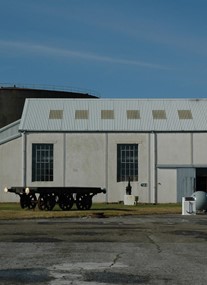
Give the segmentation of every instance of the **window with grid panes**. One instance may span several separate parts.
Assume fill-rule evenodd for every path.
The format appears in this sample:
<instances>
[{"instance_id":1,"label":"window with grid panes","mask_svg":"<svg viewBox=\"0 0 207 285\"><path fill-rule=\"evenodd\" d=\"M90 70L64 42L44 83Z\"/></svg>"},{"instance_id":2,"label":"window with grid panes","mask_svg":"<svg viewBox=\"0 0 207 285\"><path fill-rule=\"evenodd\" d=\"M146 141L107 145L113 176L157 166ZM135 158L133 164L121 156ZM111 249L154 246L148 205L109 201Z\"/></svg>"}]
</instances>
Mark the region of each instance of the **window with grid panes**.
<instances>
[{"instance_id":1,"label":"window with grid panes","mask_svg":"<svg viewBox=\"0 0 207 285\"><path fill-rule=\"evenodd\" d=\"M128 181L130 177L130 181L138 181L138 144L118 144L117 147L117 182L124 181Z\"/></svg>"},{"instance_id":2,"label":"window with grid panes","mask_svg":"<svg viewBox=\"0 0 207 285\"><path fill-rule=\"evenodd\" d=\"M53 181L53 144L32 144L32 181Z\"/></svg>"}]
</instances>

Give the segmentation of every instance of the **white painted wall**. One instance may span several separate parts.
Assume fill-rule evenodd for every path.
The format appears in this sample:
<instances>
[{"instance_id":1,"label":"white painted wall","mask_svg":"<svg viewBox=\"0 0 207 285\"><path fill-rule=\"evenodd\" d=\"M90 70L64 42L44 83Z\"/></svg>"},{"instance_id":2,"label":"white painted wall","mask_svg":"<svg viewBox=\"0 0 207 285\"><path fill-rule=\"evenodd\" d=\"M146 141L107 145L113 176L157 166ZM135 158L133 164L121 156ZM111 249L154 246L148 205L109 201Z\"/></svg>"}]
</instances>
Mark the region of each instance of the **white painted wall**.
<instances>
[{"instance_id":1,"label":"white painted wall","mask_svg":"<svg viewBox=\"0 0 207 285\"><path fill-rule=\"evenodd\" d=\"M202 165L206 166L207 164L207 135L206 133L202 133L198 134L197 133L193 134L193 150L194 148L193 155L193 164L196 165Z\"/></svg>"},{"instance_id":2,"label":"white painted wall","mask_svg":"<svg viewBox=\"0 0 207 285\"><path fill-rule=\"evenodd\" d=\"M7 202L5 201L18 202L19 200L19 196L15 195L12 193L4 193L3 189L6 187L8 188L15 185L16 186L22 186L22 139L21 137L14 140L10 141L5 144L0 145L0 202Z\"/></svg>"},{"instance_id":3,"label":"white painted wall","mask_svg":"<svg viewBox=\"0 0 207 285\"><path fill-rule=\"evenodd\" d=\"M94 187L96 186L101 187L105 187L105 138L104 134L67 134L66 145L66 167L65 171L66 175L66 186L79 186Z\"/></svg>"},{"instance_id":4,"label":"white painted wall","mask_svg":"<svg viewBox=\"0 0 207 285\"><path fill-rule=\"evenodd\" d=\"M31 133L26 135L26 141L27 145L26 152L26 186L57 186L61 187L68 186L91 186L106 187L108 191L107 195L97 195L94 200L97 201L105 201L105 196L108 202L114 202L123 201L127 182L117 182L117 144L138 143L139 178L138 182L131 182L132 190L132 194L139 197L139 202L154 202L155 192L154 192L157 185L157 199L159 203L166 202L176 202L176 169L166 169L170 166L181 166L192 167L207 165L207 134L197 134L173 133L169 134L165 133L157 134L157 164L163 166L158 171L157 184L155 186L155 177L154 173L155 165L155 134L140 133L72 133ZM2 191L5 186L22 186L23 181L22 146L23 138L19 138L1 145L0 146L0 185L1 189L0 196L1 201L10 201L15 199L15 194L4 194ZM54 182L31 182L32 160L32 143L54 143ZM146 183L148 187L142 187L141 183Z\"/></svg>"},{"instance_id":5,"label":"white painted wall","mask_svg":"<svg viewBox=\"0 0 207 285\"><path fill-rule=\"evenodd\" d=\"M191 134L187 133L188 134L176 133L163 133L157 135L158 160L157 162L158 164L175 165L191 165L192 161L191 137Z\"/></svg>"},{"instance_id":6,"label":"white painted wall","mask_svg":"<svg viewBox=\"0 0 207 285\"><path fill-rule=\"evenodd\" d=\"M59 133L29 133L31 134L27 134L26 138L27 142L26 157L26 166L27 171L26 176L27 177L26 181L27 187L35 187L33 186L42 187L54 187L56 186L63 187L64 183L64 174L63 176L64 170L64 162L63 164L64 158L64 138L63 134ZM32 144L35 143L49 143L54 144L54 181L49 182L32 182Z\"/></svg>"},{"instance_id":7,"label":"white painted wall","mask_svg":"<svg viewBox=\"0 0 207 285\"><path fill-rule=\"evenodd\" d=\"M141 182L147 182L148 186L148 152L147 141L148 135L144 134L116 134L110 133L106 135L105 133L97 134L86 133L78 134L72 134L68 133L66 137L66 185L68 186L72 185L79 186L95 186L107 188L107 195L102 198L100 194L94 199L98 200L106 198L108 202L112 202L123 201L126 187L128 183L126 182L117 182L117 143L139 143L139 182L131 182L132 190L133 195L139 196L140 201L148 202L148 187L140 187Z\"/></svg>"},{"instance_id":8,"label":"white painted wall","mask_svg":"<svg viewBox=\"0 0 207 285\"><path fill-rule=\"evenodd\" d=\"M65 185L68 186L93 187L97 187L106 188L106 149L106 143L105 134L92 134L87 133L75 134L70 133L66 135L65 148L66 155L65 170ZM106 196L102 194L99 194L93 198L93 201L99 201L105 202Z\"/></svg>"},{"instance_id":9,"label":"white painted wall","mask_svg":"<svg viewBox=\"0 0 207 285\"><path fill-rule=\"evenodd\" d=\"M111 202L124 201L124 194L126 194L126 190L127 182L117 182L117 144L127 144L125 143L134 144L138 144L138 160L139 166L138 182L131 182L132 190L132 194L139 197L140 202L148 202L149 178L148 173L149 173L148 168L149 168L148 161L149 161L148 154L148 134L142 134L130 133L118 134L110 133L108 136L108 201ZM147 182L148 187L141 187L141 182Z\"/></svg>"},{"instance_id":10,"label":"white painted wall","mask_svg":"<svg viewBox=\"0 0 207 285\"><path fill-rule=\"evenodd\" d=\"M107 135L103 133L68 133L66 134L31 134L27 135L27 185L32 186L73 186L100 187L107 188L107 196L103 195L99 195L95 197L95 200L105 201L106 197L108 202L112 202L123 201L127 182L117 182L117 143L139 143L139 182L131 182L132 188L132 194L138 196L141 202L148 202L149 195L148 192L149 183L148 170L149 166L148 163L149 159L148 154L148 134L116 134L110 133ZM31 175L32 163L31 159L32 143L54 143L54 175L54 182L31 182ZM140 186L142 182L147 183L148 187L142 187ZM65 152L65 159L64 156L64 150Z\"/></svg>"}]
</instances>

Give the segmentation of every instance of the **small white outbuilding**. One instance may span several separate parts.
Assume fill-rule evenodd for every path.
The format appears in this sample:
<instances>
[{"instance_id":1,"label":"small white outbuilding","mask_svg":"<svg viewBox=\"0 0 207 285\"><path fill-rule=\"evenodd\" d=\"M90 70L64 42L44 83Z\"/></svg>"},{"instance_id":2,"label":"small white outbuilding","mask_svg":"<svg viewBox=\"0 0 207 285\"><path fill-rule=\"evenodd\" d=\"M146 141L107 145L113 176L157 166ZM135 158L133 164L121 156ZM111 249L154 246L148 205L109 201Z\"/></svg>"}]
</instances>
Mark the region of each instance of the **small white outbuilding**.
<instances>
[{"instance_id":1,"label":"small white outbuilding","mask_svg":"<svg viewBox=\"0 0 207 285\"><path fill-rule=\"evenodd\" d=\"M181 202L183 196L188 196L197 190L207 191L207 99L27 99L24 108L21 119L5 127L0 130L0 201L14 201L16 195L3 192L4 187L20 186L25 187L61 187L74 186L101 187L107 189L107 195L99 195L94 199L98 201L115 202L123 201L129 177L131 182L132 194L139 197L139 201L147 203Z\"/></svg>"}]
</instances>

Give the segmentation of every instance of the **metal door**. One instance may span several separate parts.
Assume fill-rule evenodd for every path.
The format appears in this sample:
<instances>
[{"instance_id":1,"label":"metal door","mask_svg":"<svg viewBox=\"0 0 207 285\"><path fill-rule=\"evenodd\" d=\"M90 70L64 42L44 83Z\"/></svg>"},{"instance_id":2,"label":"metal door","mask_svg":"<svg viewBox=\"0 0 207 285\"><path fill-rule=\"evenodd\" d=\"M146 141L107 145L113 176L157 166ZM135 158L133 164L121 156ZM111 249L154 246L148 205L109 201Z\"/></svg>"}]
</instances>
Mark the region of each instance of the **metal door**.
<instances>
[{"instance_id":1,"label":"metal door","mask_svg":"<svg viewBox=\"0 0 207 285\"><path fill-rule=\"evenodd\" d=\"M188 197L192 195L195 190L195 185L196 173L195 168L178 168L177 171L177 202L181 202L182 201L182 197Z\"/></svg>"}]
</instances>

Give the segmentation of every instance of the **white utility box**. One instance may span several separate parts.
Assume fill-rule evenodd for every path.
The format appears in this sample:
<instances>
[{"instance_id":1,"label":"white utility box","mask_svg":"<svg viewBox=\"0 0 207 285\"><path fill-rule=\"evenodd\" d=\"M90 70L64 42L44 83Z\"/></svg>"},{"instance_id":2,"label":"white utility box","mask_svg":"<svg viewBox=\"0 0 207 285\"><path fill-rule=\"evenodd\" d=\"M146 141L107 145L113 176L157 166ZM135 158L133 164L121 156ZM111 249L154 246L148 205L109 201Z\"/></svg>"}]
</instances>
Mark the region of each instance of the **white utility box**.
<instances>
[{"instance_id":1,"label":"white utility box","mask_svg":"<svg viewBox=\"0 0 207 285\"><path fill-rule=\"evenodd\" d=\"M182 215L196 215L196 202L194 198L192 197L182 197Z\"/></svg>"},{"instance_id":2,"label":"white utility box","mask_svg":"<svg viewBox=\"0 0 207 285\"><path fill-rule=\"evenodd\" d=\"M135 196L133 195L124 195L124 205L135 205Z\"/></svg>"}]
</instances>

